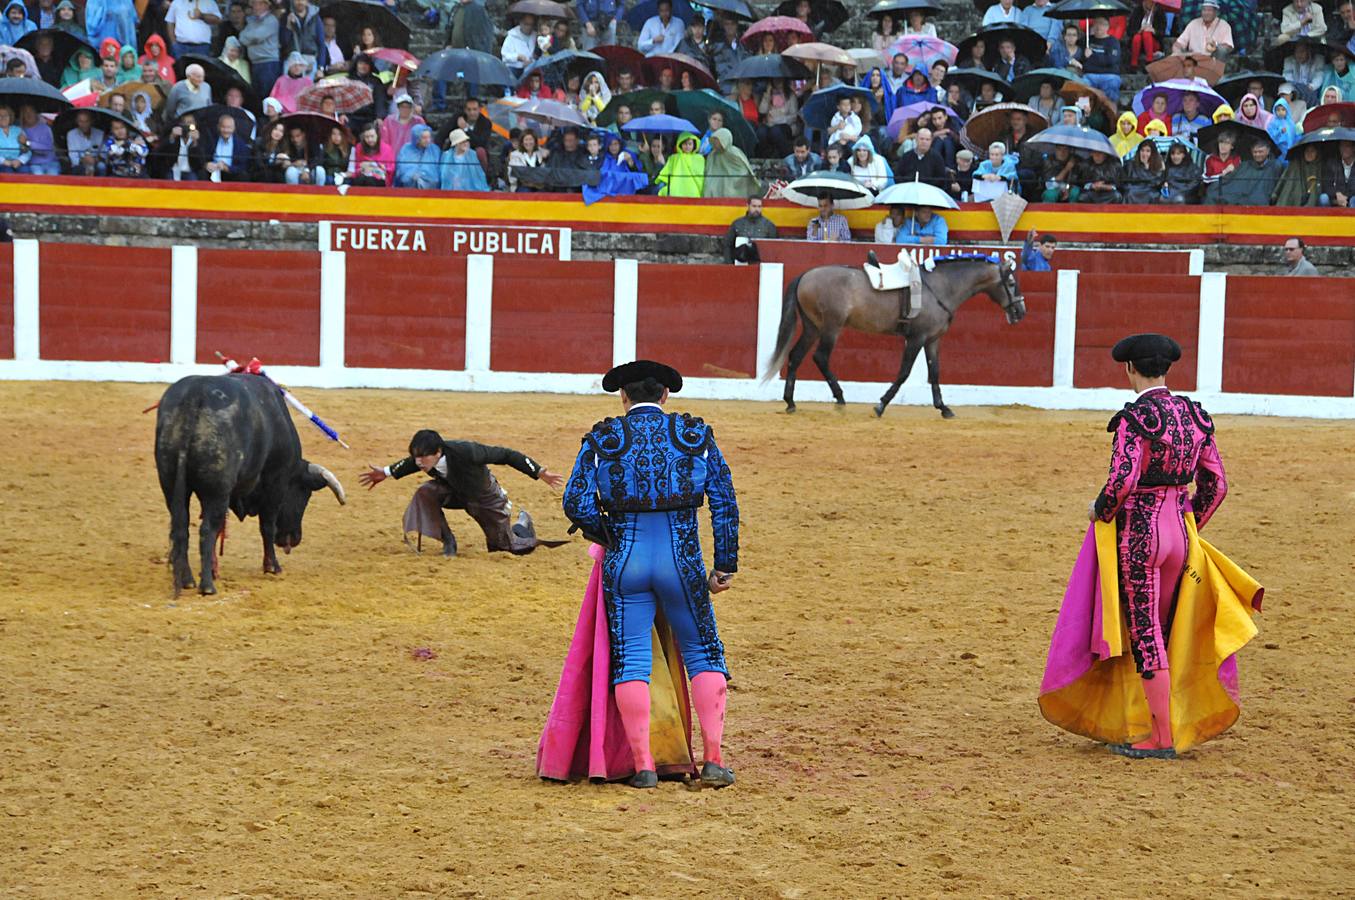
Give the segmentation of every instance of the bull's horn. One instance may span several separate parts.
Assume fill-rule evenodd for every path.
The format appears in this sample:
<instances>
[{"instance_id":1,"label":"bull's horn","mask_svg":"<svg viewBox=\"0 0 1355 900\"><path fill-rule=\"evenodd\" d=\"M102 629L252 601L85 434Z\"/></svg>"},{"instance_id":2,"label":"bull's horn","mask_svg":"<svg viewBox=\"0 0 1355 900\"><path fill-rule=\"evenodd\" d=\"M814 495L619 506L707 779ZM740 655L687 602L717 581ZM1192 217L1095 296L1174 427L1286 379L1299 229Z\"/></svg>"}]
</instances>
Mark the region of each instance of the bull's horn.
<instances>
[{"instance_id":1,"label":"bull's horn","mask_svg":"<svg viewBox=\"0 0 1355 900\"><path fill-rule=\"evenodd\" d=\"M346 500L345 491L336 476L326 468L316 463L309 463L309 470L310 474L321 477L334 494L341 505L346 505Z\"/></svg>"}]
</instances>

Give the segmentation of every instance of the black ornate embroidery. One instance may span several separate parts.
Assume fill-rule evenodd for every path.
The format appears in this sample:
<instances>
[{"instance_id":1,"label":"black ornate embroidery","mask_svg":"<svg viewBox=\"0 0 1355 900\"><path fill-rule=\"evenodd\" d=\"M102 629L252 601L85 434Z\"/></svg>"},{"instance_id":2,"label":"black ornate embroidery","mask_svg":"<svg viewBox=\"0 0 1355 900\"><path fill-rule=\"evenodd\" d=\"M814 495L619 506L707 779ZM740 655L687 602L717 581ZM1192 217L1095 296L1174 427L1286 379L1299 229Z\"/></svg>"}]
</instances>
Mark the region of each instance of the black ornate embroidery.
<instances>
[{"instance_id":1,"label":"black ornate embroidery","mask_svg":"<svg viewBox=\"0 0 1355 900\"><path fill-rule=\"evenodd\" d=\"M1127 506L1120 516L1120 587L1130 631L1130 644L1137 671L1158 670L1166 665L1160 657L1153 608L1157 601L1152 585L1152 569L1150 565L1157 539L1153 529L1153 519L1162 495L1153 491L1135 495L1133 504Z\"/></svg>"},{"instance_id":2,"label":"black ornate embroidery","mask_svg":"<svg viewBox=\"0 0 1355 900\"><path fill-rule=\"evenodd\" d=\"M615 588L629 558L634 545L632 540L619 540L617 546L608 550L603 561L603 572L602 585L604 605L608 623L609 639L610 674L612 683L616 683L623 673L625 661L624 652L623 604L618 603Z\"/></svg>"},{"instance_id":3,"label":"black ornate embroidery","mask_svg":"<svg viewBox=\"0 0 1355 900\"><path fill-rule=\"evenodd\" d=\"M695 510L683 510L670 513L674 557L684 589L686 603L698 630L707 661L712 668L727 672L723 645L719 637L709 591L708 578L702 554Z\"/></svg>"},{"instance_id":4,"label":"black ornate embroidery","mask_svg":"<svg viewBox=\"0 0 1355 900\"><path fill-rule=\"evenodd\" d=\"M690 455L698 455L705 451L709 437L709 430L702 419L685 414L669 415L670 434L674 445L683 452Z\"/></svg>"},{"instance_id":5,"label":"black ornate embroidery","mask_svg":"<svg viewBox=\"0 0 1355 900\"><path fill-rule=\"evenodd\" d=\"M628 422L625 418L616 418L608 417L595 425L586 438L593 446L594 451L600 458L612 460L620 458L629 448L631 441L631 433Z\"/></svg>"}]
</instances>

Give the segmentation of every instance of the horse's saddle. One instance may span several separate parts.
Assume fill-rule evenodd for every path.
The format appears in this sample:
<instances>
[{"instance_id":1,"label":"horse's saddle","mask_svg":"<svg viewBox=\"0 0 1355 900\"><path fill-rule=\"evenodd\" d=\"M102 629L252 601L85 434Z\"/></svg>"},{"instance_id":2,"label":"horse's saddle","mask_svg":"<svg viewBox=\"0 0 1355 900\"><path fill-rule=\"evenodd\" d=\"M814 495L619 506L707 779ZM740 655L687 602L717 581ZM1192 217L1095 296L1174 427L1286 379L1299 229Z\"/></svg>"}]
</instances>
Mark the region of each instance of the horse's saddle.
<instances>
[{"instance_id":1,"label":"horse's saddle","mask_svg":"<svg viewBox=\"0 0 1355 900\"><path fill-rule=\"evenodd\" d=\"M900 320L913 319L921 310L921 270L905 251L900 251L897 261L893 264L881 265L874 251L869 251L867 261L862 267L872 288L878 291L890 291L899 290L903 292L900 303Z\"/></svg>"}]
</instances>

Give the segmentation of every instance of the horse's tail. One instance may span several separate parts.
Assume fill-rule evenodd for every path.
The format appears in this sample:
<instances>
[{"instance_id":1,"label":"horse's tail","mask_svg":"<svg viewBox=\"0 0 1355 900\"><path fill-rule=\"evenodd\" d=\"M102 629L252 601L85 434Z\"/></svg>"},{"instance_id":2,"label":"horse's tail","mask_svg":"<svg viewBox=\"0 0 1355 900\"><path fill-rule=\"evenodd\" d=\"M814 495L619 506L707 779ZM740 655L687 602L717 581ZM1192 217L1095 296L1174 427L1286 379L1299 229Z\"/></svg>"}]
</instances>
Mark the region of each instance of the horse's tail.
<instances>
[{"instance_id":1,"label":"horse's tail","mask_svg":"<svg viewBox=\"0 0 1355 900\"><path fill-rule=\"evenodd\" d=\"M761 381L764 383L778 374L786 362L793 343L798 307L798 287L803 275L799 275L793 279L786 289L783 300L783 309L776 343L772 358L763 374Z\"/></svg>"}]
</instances>

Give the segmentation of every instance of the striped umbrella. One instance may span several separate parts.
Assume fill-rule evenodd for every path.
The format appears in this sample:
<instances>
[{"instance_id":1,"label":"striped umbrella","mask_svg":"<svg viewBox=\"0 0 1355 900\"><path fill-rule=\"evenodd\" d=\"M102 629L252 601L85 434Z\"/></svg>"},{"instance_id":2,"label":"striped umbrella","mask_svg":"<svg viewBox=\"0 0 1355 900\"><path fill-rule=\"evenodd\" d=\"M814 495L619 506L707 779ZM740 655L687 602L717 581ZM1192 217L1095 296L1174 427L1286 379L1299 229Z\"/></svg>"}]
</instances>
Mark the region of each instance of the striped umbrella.
<instances>
[{"instance_id":1,"label":"striped umbrella","mask_svg":"<svg viewBox=\"0 0 1355 900\"><path fill-rule=\"evenodd\" d=\"M368 84L345 77L337 77L320 81L302 90L297 99L299 111L310 112L322 112L323 99L329 98L333 100L336 112L348 115L373 103L373 90Z\"/></svg>"},{"instance_id":2,"label":"striped umbrella","mask_svg":"<svg viewBox=\"0 0 1355 900\"><path fill-rule=\"evenodd\" d=\"M781 190L782 197L801 206L816 207L820 198L833 199L838 209L859 209L871 206L874 201L874 194L845 173L824 171L814 173L792 182Z\"/></svg>"}]
</instances>

